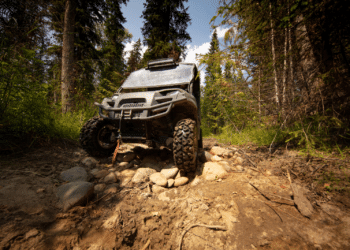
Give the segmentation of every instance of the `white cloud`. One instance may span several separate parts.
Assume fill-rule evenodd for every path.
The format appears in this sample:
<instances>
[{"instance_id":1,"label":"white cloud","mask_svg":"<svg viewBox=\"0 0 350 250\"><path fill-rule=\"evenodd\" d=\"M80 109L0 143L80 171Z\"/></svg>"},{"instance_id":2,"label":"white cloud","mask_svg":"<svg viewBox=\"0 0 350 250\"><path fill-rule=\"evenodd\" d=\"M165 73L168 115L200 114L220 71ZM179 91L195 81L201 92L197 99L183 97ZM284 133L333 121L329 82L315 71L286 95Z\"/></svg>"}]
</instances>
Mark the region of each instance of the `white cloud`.
<instances>
[{"instance_id":1,"label":"white cloud","mask_svg":"<svg viewBox=\"0 0 350 250\"><path fill-rule=\"evenodd\" d=\"M189 63L195 63L198 67L199 65L199 58L196 56L201 54L203 55L209 52L210 43L208 42L198 46L187 45L187 55L185 60L183 61ZM204 69L200 69L200 75L201 85L205 84L204 83L205 77L205 71Z\"/></svg>"},{"instance_id":2,"label":"white cloud","mask_svg":"<svg viewBox=\"0 0 350 250\"><path fill-rule=\"evenodd\" d=\"M127 61L130 55L130 51L133 49L133 45L137 42L134 41L132 41L127 43L126 42L124 50L125 56L125 60ZM142 57L146 50L147 50L148 46L143 46L145 45L141 44L141 51Z\"/></svg>"},{"instance_id":3,"label":"white cloud","mask_svg":"<svg viewBox=\"0 0 350 250\"><path fill-rule=\"evenodd\" d=\"M216 28L217 34L217 35L219 39L224 38L225 34L229 29L229 28L218 27ZM214 29L210 35L210 39L211 39L214 32Z\"/></svg>"}]
</instances>

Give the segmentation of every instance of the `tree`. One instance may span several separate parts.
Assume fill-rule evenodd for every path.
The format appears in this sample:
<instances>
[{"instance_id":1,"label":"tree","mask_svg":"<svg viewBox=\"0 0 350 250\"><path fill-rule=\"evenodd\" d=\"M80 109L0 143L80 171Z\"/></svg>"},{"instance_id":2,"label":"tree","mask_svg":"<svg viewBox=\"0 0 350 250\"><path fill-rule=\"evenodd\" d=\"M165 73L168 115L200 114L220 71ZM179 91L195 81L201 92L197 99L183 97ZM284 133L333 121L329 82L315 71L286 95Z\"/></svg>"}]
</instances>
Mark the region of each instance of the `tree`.
<instances>
[{"instance_id":1,"label":"tree","mask_svg":"<svg viewBox=\"0 0 350 250\"><path fill-rule=\"evenodd\" d=\"M50 10L51 18L51 26L55 31L55 35L58 45L51 47L51 54L55 54L62 61L61 80L61 86L62 112L64 113L71 110L78 95L81 97L90 95L94 89L93 83L99 65L101 78L112 82L116 71L120 72L124 70L125 66L122 55L124 47L121 41L124 41L125 31L122 24L126 21L121 12L121 4L125 4L128 0L64 0L53 0ZM107 40L101 40L101 32L97 30L98 24L105 24L104 34ZM96 49L102 47L101 50Z\"/></svg>"},{"instance_id":2,"label":"tree","mask_svg":"<svg viewBox=\"0 0 350 250\"><path fill-rule=\"evenodd\" d=\"M61 92L62 100L62 112L65 113L71 110L74 104L73 103L74 79L73 73L74 55L74 30L76 11L76 0L67 0L65 4L65 10L63 32L62 55L62 67L61 80L62 84L61 88L62 94Z\"/></svg>"},{"instance_id":3,"label":"tree","mask_svg":"<svg viewBox=\"0 0 350 250\"><path fill-rule=\"evenodd\" d=\"M141 44L141 40L139 38L138 40L133 46L133 48L128 59L127 66L127 72L131 72L130 73L136 70L141 68L141 64L142 56L141 52L142 52Z\"/></svg>"},{"instance_id":4,"label":"tree","mask_svg":"<svg viewBox=\"0 0 350 250\"><path fill-rule=\"evenodd\" d=\"M206 65L206 71L205 82L204 95L203 115L203 120L206 122L212 133L217 134L221 117L222 117L222 110L220 110L221 99L220 84L220 80L222 79L221 64L220 60L217 58L220 51L219 47L219 43L216 28L213 33L208 54L207 54L205 59L203 61Z\"/></svg>"},{"instance_id":5,"label":"tree","mask_svg":"<svg viewBox=\"0 0 350 250\"><path fill-rule=\"evenodd\" d=\"M120 86L125 78L124 72L125 74L126 67L123 56L124 52L124 46L123 42L129 40L132 36L123 26L126 20L121 11L121 4L126 4L127 0L106 0L107 6L104 13L106 20L104 23L105 28L103 32L105 37L102 41L101 56L100 70L99 83L97 94L99 98L103 96L112 95Z\"/></svg>"},{"instance_id":6,"label":"tree","mask_svg":"<svg viewBox=\"0 0 350 250\"><path fill-rule=\"evenodd\" d=\"M144 10L141 17L144 18L144 25L141 30L144 38L144 45L149 46L144 56L146 60L161 58L173 57L177 61L179 61L180 56L185 57L185 44L189 41L191 41L191 37L186 30L191 19L188 13L188 7L184 8L184 3L189 0L147 0L144 4L145 9Z\"/></svg>"}]
</instances>

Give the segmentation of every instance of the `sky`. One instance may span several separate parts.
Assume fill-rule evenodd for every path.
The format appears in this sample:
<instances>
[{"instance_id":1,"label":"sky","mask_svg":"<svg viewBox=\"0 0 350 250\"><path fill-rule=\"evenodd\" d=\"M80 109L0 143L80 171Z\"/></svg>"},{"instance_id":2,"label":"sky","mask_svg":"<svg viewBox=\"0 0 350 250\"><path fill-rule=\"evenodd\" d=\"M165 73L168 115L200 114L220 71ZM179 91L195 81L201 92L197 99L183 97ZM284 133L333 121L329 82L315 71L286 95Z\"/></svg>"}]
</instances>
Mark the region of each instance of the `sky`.
<instances>
[{"instance_id":1,"label":"sky","mask_svg":"<svg viewBox=\"0 0 350 250\"><path fill-rule=\"evenodd\" d=\"M184 5L189 7L188 12L191 18L191 23L188 27L187 30L193 40L187 43L187 55L184 62L196 63L199 67L196 57L196 54L205 54L208 52L213 31L209 22L216 13L219 4L219 0L190 0ZM122 6L122 11L127 21L124 26L133 36L132 41L126 44L125 51L130 51L133 45L139 38L143 39L141 32L141 28L143 25L143 18L141 18L142 12L144 8L143 4L146 0L130 0L127 4ZM219 28L217 30L219 40L223 38L226 30L227 29ZM202 85L204 78L204 70L201 70L201 79ZM143 52L147 49L143 48ZM219 23L217 20L215 24Z\"/></svg>"}]
</instances>

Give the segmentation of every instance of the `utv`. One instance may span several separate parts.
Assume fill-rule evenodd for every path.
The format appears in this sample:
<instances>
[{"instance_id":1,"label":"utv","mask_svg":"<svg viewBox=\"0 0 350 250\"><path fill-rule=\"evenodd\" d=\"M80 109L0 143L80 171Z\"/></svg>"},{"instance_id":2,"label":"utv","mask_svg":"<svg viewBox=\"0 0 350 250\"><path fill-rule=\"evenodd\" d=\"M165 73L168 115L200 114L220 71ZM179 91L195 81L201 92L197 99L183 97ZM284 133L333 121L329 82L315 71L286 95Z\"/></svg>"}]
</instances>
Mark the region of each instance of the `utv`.
<instances>
[{"instance_id":1,"label":"utv","mask_svg":"<svg viewBox=\"0 0 350 250\"><path fill-rule=\"evenodd\" d=\"M110 156L115 149L119 138L124 142L143 143L151 147L158 147L163 146L173 150L174 161L177 167L185 172L195 172L198 148L202 148L202 140L200 126L200 82L196 65L189 63L176 63L172 58L156 60L148 62L148 67L141 69L130 74L123 84L112 97L103 99L102 104L95 103L99 108L99 117L94 117L87 121L81 130L80 141L83 149L92 156Z\"/></svg>"}]
</instances>

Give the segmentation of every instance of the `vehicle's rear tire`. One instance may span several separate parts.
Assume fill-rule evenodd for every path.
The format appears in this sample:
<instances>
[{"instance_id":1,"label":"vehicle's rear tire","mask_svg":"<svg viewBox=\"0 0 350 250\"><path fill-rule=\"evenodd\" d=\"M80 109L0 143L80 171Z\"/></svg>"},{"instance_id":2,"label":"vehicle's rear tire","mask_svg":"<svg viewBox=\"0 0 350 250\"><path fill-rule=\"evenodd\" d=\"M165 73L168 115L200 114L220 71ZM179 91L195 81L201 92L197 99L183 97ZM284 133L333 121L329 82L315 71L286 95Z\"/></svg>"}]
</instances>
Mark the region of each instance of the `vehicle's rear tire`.
<instances>
[{"instance_id":1,"label":"vehicle's rear tire","mask_svg":"<svg viewBox=\"0 0 350 250\"><path fill-rule=\"evenodd\" d=\"M179 170L183 170L185 173L194 172L196 171L196 162L198 151L198 145L197 132L198 134L197 126L195 121L191 119L183 119L178 122L175 127L173 145L173 151L174 161Z\"/></svg>"},{"instance_id":2,"label":"vehicle's rear tire","mask_svg":"<svg viewBox=\"0 0 350 250\"><path fill-rule=\"evenodd\" d=\"M80 143L83 149L91 156L104 157L110 156L114 152L116 145L116 141L112 142L110 139L112 134L113 126L111 122L107 120L100 117L93 117L87 121L84 125L81 130L79 140L80 138Z\"/></svg>"}]
</instances>

